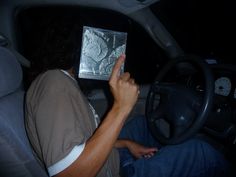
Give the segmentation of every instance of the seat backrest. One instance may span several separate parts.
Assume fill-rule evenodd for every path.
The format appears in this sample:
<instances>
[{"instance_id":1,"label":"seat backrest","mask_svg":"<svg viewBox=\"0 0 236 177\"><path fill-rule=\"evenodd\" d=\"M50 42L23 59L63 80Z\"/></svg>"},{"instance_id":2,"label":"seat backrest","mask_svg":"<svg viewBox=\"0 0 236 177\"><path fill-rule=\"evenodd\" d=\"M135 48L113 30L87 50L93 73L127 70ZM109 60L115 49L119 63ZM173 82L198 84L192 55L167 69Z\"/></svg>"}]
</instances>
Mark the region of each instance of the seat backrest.
<instances>
[{"instance_id":1,"label":"seat backrest","mask_svg":"<svg viewBox=\"0 0 236 177\"><path fill-rule=\"evenodd\" d=\"M26 134L24 122L24 92L22 88L22 69L15 56L6 48L0 47L0 176L3 177L44 177L49 177L44 169L39 163L33 154L31 147Z\"/></svg>"}]
</instances>

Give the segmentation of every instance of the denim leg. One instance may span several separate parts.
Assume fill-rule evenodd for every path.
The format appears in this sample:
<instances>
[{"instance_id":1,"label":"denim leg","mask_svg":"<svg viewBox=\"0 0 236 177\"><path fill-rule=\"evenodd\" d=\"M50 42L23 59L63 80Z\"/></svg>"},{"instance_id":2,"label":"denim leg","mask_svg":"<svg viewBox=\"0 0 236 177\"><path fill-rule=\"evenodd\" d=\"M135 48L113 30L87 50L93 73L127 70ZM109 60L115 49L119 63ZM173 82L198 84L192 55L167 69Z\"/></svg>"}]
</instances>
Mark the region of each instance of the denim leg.
<instances>
[{"instance_id":1,"label":"denim leg","mask_svg":"<svg viewBox=\"0 0 236 177\"><path fill-rule=\"evenodd\" d=\"M228 165L223 156L208 144L202 141L198 140L189 140L189 141L176 145L166 146L160 149L156 154L156 155L149 159L144 159L144 158L136 160L132 165L133 173L133 177L144 177L142 176L149 177L229 177Z\"/></svg>"},{"instance_id":2,"label":"denim leg","mask_svg":"<svg viewBox=\"0 0 236 177\"><path fill-rule=\"evenodd\" d=\"M137 160L133 158L127 149L123 148L119 150L121 166L121 175L127 177L169 177L169 176L174 177L224 177L228 176L228 168L227 163L222 155L207 143L196 139L187 141L181 144L175 145L171 145L162 147L152 136L148 130L145 117L137 117L132 120L125 125L122 130L119 137L121 139L130 139L135 141L146 146L157 147L159 150L152 158L148 159L142 158Z\"/></svg>"},{"instance_id":3,"label":"denim leg","mask_svg":"<svg viewBox=\"0 0 236 177\"><path fill-rule=\"evenodd\" d=\"M138 116L132 119L124 125L119 136L119 139L127 139L132 140L136 142L145 146L152 147L156 147L160 148L161 146L161 144L156 141L151 134L148 128L147 121L145 116Z\"/></svg>"},{"instance_id":4,"label":"denim leg","mask_svg":"<svg viewBox=\"0 0 236 177\"><path fill-rule=\"evenodd\" d=\"M127 139L132 140L138 143L148 147L156 147L159 149L161 146L153 137L149 131L147 125L146 118L143 116L139 116L132 119L124 125L119 136L119 139ZM133 167L130 165L135 162L136 159L134 158L127 148L119 148L118 151L119 151L120 159L120 163L121 175L124 176L132 176L130 175L134 173Z\"/></svg>"}]
</instances>

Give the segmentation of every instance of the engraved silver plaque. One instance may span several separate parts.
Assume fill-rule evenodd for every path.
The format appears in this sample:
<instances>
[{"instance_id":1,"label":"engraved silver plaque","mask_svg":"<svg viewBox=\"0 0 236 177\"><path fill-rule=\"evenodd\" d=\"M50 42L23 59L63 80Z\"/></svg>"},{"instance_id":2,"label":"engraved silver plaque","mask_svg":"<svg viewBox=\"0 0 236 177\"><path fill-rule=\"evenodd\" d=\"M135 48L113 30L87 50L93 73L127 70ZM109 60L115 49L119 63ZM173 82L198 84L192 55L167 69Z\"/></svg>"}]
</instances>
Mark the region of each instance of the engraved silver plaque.
<instances>
[{"instance_id":1,"label":"engraved silver plaque","mask_svg":"<svg viewBox=\"0 0 236 177\"><path fill-rule=\"evenodd\" d=\"M126 47L127 33L98 28L89 27L84 25L83 30L82 45L79 70L78 75L79 78L95 79L100 80L109 80L113 67L117 59L120 55L125 53ZM121 73L124 72L124 64L121 69Z\"/></svg>"}]
</instances>

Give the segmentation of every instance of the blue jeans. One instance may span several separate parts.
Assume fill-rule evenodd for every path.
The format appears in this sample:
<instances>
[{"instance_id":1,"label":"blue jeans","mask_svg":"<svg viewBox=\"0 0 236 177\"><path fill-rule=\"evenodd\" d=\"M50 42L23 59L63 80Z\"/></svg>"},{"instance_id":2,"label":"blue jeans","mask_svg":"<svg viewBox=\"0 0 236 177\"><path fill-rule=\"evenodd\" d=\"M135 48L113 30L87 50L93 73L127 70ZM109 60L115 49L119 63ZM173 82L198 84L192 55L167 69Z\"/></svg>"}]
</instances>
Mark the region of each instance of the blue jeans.
<instances>
[{"instance_id":1,"label":"blue jeans","mask_svg":"<svg viewBox=\"0 0 236 177\"><path fill-rule=\"evenodd\" d=\"M120 156L120 162L121 176L124 177L219 177L223 177L228 176L228 168L227 163L224 158L222 154L221 154L208 144L198 139L193 139L177 145L173 145L163 146L154 139L150 133L148 129L145 117L140 116L129 121L123 128L120 134L119 139L129 139L139 143L145 146L152 147L158 147L158 152L152 157L148 159L144 158L139 159L135 159L126 148L122 148L118 149Z\"/></svg>"}]
</instances>

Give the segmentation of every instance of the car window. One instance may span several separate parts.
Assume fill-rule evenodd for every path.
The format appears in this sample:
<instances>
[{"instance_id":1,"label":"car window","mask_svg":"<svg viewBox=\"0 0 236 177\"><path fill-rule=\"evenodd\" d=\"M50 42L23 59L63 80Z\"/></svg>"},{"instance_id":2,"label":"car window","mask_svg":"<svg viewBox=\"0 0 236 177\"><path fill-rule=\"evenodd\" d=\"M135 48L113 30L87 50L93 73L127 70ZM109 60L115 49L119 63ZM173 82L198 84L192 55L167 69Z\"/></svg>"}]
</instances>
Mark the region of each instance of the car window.
<instances>
[{"instance_id":1,"label":"car window","mask_svg":"<svg viewBox=\"0 0 236 177\"><path fill-rule=\"evenodd\" d=\"M182 0L178 1L172 0L164 0L166 1L161 1L151 6L152 11L155 15L159 17L161 21L183 49L186 53L193 53L197 55L201 56L205 58L213 58L217 59L221 63L235 63L235 52L234 54L235 46L234 42L236 39L236 28L234 23L236 16L235 6L233 5L233 1L225 0L227 1L213 1L209 0L205 1L201 1L193 0L194 1Z\"/></svg>"},{"instance_id":2,"label":"car window","mask_svg":"<svg viewBox=\"0 0 236 177\"><path fill-rule=\"evenodd\" d=\"M84 25L89 26L127 32L128 32L126 53L127 57L125 65L125 70L130 72L139 84L146 84L152 82L158 72L160 64L161 65L168 60L164 53L140 25L124 15L113 11L101 9L75 7L39 7L37 8L32 8L21 11L18 15L17 21L18 31L17 35L19 43L18 44L21 51L27 59L28 58L32 63L32 67L28 75L28 83L25 85L29 85L33 79L35 74L40 71L41 59L37 53L37 49L46 37L44 34L45 30L50 27L49 21L53 18L59 18L67 16L69 18L62 18L61 27L69 22L64 19L68 19L73 23L78 24L78 37L77 41L78 49L77 53L80 53L81 44L82 28ZM93 80L86 80L82 79L83 85L86 85L88 91L93 88L103 87L104 83L105 82Z\"/></svg>"}]
</instances>

